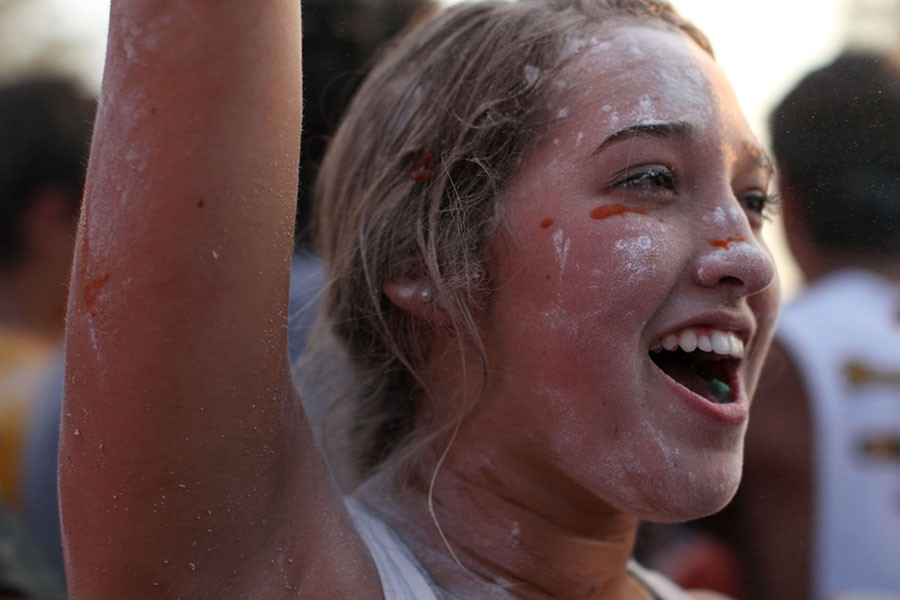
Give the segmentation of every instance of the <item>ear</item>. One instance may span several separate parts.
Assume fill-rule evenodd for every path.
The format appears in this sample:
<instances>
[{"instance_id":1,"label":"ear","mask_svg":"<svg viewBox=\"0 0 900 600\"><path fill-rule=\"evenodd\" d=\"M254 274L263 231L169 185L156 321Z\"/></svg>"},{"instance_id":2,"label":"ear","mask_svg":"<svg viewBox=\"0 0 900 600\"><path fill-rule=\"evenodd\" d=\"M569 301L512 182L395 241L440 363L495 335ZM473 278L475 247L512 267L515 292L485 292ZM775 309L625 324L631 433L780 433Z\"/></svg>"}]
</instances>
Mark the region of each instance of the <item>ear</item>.
<instances>
[{"instance_id":1,"label":"ear","mask_svg":"<svg viewBox=\"0 0 900 600\"><path fill-rule=\"evenodd\" d=\"M413 278L415 279L403 278L392 279L383 284L382 289L393 304L405 312L421 320L434 324L445 324L449 318L444 301L438 297L435 288L429 278Z\"/></svg>"}]
</instances>

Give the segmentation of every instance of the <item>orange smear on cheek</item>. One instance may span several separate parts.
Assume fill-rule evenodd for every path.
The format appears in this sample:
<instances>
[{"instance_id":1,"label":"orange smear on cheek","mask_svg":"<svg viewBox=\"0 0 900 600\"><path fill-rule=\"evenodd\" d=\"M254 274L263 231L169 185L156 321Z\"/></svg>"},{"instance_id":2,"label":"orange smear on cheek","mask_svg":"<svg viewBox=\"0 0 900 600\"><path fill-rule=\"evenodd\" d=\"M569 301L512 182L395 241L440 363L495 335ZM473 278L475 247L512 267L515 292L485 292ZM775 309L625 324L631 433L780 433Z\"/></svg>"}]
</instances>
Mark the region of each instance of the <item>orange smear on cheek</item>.
<instances>
[{"instance_id":1,"label":"orange smear on cheek","mask_svg":"<svg viewBox=\"0 0 900 600\"><path fill-rule=\"evenodd\" d=\"M615 216L619 216L628 213L633 213L642 215L647 214L641 210L631 209L625 206L617 204L612 204L610 205L606 205L595 208L590 214L591 218L598 220L603 220Z\"/></svg>"},{"instance_id":2,"label":"orange smear on cheek","mask_svg":"<svg viewBox=\"0 0 900 600\"><path fill-rule=\"evenodd\" d=\"M710 246L718 248L730 249L731 243L740 242L746 241L746 237L740 236L738 237L734 237L723 240L713 240L709 242Z\"/></svg>"},{"instance_id":3,"label":"orange smear on cheek","mask_svg":"<svg viewBox=\"0 0 900 600\"><path fill-rule=\"evenodd\" d=\"M549 218L544 218L540 223L540 227L544 229L546 229L552 226L554 222L553 219Z\"/></svg>"}]
</instances>

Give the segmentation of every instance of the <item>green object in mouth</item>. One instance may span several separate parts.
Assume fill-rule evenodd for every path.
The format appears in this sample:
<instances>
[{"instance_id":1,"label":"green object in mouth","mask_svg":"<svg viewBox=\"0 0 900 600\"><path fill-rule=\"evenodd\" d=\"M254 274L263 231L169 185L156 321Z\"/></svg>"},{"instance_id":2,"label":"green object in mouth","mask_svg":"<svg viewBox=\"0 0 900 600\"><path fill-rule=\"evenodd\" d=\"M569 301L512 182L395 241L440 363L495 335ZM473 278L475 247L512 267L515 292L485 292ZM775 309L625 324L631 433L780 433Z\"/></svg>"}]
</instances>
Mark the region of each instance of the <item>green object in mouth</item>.
<instances>
[{"instance_id":1,"label":"green object in mouth","mask_svg":"<svg viewBox=\"0 0 900 600\"><path fill-rule=\"evenodd\" d=\"M727 403L731 401L731 388L728 384L721 380L716 378L714 378L707 381L707 386L719 403Z\"/></svg>"}]
</instances>

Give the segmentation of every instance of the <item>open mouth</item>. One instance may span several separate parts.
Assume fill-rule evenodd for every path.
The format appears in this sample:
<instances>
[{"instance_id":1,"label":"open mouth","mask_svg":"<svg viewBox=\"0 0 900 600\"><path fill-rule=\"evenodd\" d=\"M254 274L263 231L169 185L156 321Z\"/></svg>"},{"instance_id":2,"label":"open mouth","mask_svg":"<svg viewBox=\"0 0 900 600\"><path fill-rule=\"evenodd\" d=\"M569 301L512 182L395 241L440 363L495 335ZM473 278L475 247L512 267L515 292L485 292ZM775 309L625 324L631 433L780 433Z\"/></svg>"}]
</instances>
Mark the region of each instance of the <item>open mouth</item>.
<instances>
[{"instance_id":1,"label":"open mouth","mask_svg":"<svg viewBox=\"0 0 900 600\"><path fill-rule=\"evenodd\" d=\"M679 384L715 404L728 404L736 401L736 374L744 353L744 345L741 339L733 332L719 330L709 330L701 332L693 328L689 328L667 336L653 345L650 350L650 358L664 373Z\"/></svg>"}]
</instances>

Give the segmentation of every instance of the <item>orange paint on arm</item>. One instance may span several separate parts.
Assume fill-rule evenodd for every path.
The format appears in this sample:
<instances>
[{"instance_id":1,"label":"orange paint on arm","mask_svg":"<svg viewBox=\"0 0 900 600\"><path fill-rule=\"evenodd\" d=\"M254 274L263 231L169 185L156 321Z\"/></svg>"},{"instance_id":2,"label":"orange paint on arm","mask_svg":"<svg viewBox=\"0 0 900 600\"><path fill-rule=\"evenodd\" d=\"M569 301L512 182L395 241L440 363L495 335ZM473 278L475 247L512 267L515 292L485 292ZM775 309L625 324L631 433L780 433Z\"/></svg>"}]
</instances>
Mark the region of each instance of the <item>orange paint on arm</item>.
<instances>
[{"instance_id":1,"label":"orange paint on arm","mask_svg":"<svg viewBox=\"0 0 900 600\"><path fill-rule=\"evenodd\" d=\"M632 213L644 215L646 214L643 210L632 209L620 204L613 204L596 207L590 214L591 218L597 220L601 220L615 216L623 215L628 213Z\"/></svg>"},{"instance_id":2,"label":"orange paint on arm","mask_svg":"<svg viewBox=\"0 0 900 600\"><path fill-rule=\"evenodd\" d=\"M111 274L107 273L100 276L91 278L83 285L83 294L85 307L87 308L91 316L95 316L93 312L91 312L102 289L108 282Z\"/></svg>"}]
</instances>

